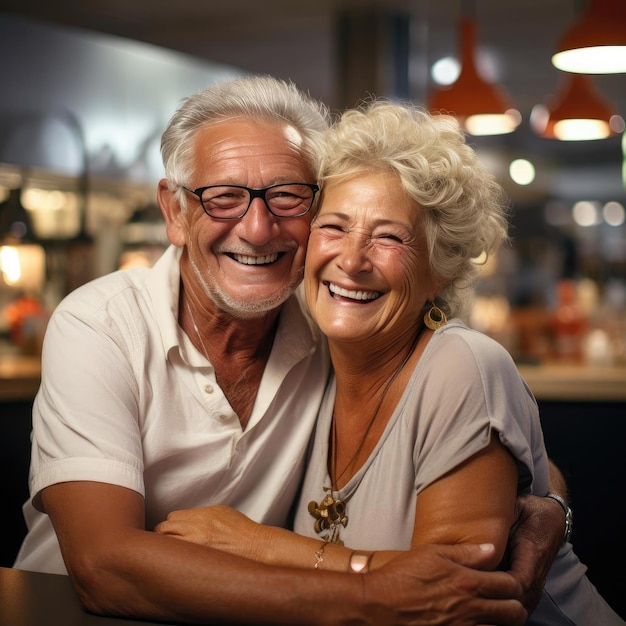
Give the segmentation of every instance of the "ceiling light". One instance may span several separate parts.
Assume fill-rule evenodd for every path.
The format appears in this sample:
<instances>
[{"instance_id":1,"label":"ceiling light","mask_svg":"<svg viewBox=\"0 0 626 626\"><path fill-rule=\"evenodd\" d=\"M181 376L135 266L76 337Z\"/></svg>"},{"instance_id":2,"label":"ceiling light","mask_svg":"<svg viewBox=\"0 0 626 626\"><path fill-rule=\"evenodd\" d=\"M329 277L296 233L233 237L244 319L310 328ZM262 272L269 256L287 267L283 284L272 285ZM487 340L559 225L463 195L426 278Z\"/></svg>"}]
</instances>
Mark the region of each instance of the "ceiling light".
<instances>
[{"instance_id":1,"label":"ceiling light","mask_svg":"<svg viewBox=\"0 0 626 626\"><path fill-rule=\"evenodd\" d=\"M626 212L623 205L615 201L610 201L605 204L602 210L602 212L605 222L610 225L617 227L622 225L626 220Z\"/></svg>"},{"instance_id":2,"label":"ceiling light","mask_svg":"<svg viewBox=\"0 0 626 626\"><path fill-rule=\"evenodd\" d=\"M565 33L552 59L553 65L563 71L595 74L618 73L626 72L626 2L622 0L590 0L588 8L579 21Z\"/></svg>"},{"instance_id":3,"label":"ceiling light","mask_svg":"<svg viewBox=\"0 0 626 626\"><path fill-rule=\"evenodd\" d=\"M514 159L509 166L509 174L512 180L517 184L523 186L531 184L535 178L535 168L531 161L524 159Z\"/></svg>"},{"instance_id":4,"label":"ceiling light","mask_svg":"<svg viewBox=\"0 0 626 626\"><path fill-rule=\"evenodd\" d=\"M555 103L547 108L540 106L534 108L531 117L531 124L536 133L544 137L568 141L581 140L594 140L607 138L618 134L624 130L624 121L615 111L611 105L604 101L598 93L594 91L590 77L583 74L567 74L564 78L563 88Z\"/></svg>"},{"instance_id":5,"label":"ceiling light","mask_svg":"<svg viewBox=\"0 0 626 626\"><path fill-rule=\"evenodd\" d=\"M576 224L582 227L589 227L599 223L599 210L598 203L590 201L577 201L572 208L572 214Z\"/></svg>"},{"instance_id":6,"label":"ceiling light","mask_svg":"<svg viewBox=\"0 0 626 626\"><path fill-rule=\"evenodd\" d=\"M455 116L466 131L473 135L492 135L510 133L521 123L521 115L509 104L505 95L497 86L486 82L478 73L474 59L475 47L475 22L471 19L465 18L461 20L460 33L461 71L458 78L450 87L437 89L431 94L427 108L433 113L447 113Z\"/></svg>"},{"instance_id":7,"label":"ceiling light","mask_svg":"<svg viewBox=\"0 0 626 626\"><path fill-rule=\"evenodd\" d=\"M433 64L431 71L431 76L435 84L449 86L457 80L460 73L460 63L456 58L450 57L444 57Z\"/></svg>"}]
</instances>

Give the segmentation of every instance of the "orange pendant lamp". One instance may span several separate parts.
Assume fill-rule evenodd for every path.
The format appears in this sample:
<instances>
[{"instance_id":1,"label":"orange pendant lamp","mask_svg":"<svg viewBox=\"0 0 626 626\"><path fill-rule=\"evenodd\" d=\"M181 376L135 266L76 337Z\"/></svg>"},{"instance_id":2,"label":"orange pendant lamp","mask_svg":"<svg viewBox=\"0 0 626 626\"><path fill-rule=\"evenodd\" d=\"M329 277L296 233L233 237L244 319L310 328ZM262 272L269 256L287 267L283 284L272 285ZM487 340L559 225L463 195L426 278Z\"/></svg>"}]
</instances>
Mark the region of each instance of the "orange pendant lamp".
<instances>
[{"instance_id":1,"label":"orange pendant lamp","mask_svg":"<svg viewBox=\"0 0 626 626\"><path fill-rule=\"evenodd\" d=\"M552 59L553 65L563 71L579 73L602 74L626 72L626 0L590 0L587 10L582 16L563 36Z\"/></svg>"},{"instance_id":2,"label":"orange pendant lamp","mask_svg":"<svg viewBox=\"0 0 626 626\"><path fill-rule=\"evenodd\" d=\"M624 130L624 122L611 105L606 102L593 88L590 76L583 74L572 74L564 74L562 90L555 102L547 108L535 107L531 119L531 123L536 133L544 137L567 141L604 139L618 134Z\"/></svg>"},{"instance_id":3,"label":"orange pendant lamp","mask_svg":"<svg viewBox=\"0 0 626 626\"><path fill-rule=\"evenodd\" d=\"M475 22L469 18L462 18L460 28L461 71L457 79L450 87L436 89L431 95L427 105L430 113L441 113L454 115L466 131L473 135L493 135L509 133L515 130L521 121L521 114L510 105L505 94L496 85L486 82L479 74L474 60L476 36Z\"/></svg>"}]
</instances>

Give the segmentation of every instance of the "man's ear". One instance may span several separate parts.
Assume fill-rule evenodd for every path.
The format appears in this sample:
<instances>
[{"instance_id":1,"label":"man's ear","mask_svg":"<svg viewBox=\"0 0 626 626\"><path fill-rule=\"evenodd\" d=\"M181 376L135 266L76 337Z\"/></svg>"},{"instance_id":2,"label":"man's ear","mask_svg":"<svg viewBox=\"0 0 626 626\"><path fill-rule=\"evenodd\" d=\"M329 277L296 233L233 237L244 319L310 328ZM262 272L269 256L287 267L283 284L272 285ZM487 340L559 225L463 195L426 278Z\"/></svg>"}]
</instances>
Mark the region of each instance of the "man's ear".
<instances>
[{"instance_id":1,"label":"man's ear","mask_svg":"<svg viewBox=\"0 0 626 626\"><path fill-rule=\"evenodd\" d=\"M185 233L185 218L183 214L182 208L174 193L169 189L167 179L161 179L158 184L157 191L157 197L158 203L166 223L166 233L169 241L174 245L182 248L186 244Z\"/></svg>"}]
</instances>

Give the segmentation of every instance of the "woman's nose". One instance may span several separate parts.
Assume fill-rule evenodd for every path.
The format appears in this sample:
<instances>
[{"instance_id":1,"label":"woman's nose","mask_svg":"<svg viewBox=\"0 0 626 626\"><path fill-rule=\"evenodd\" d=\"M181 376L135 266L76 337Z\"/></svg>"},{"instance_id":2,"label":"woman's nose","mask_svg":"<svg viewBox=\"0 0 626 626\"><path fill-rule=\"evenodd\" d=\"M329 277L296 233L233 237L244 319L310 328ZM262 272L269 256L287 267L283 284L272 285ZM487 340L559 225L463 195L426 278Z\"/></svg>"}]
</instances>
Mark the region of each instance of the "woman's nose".
<instances>
[{"instance_id":1,"label":"woman's nose","mask_svg":"<svg viewBox=\"0 0 626 626\"><path fill-rule=\"evenodd\" d=\"M340 264L343 270L347 273L354 273L371 271L372 265L370 257L371 245L369 238L362 234L358 233L350 233L350 235L344 239L340 256Z\"/></svg>"}]
</instances>

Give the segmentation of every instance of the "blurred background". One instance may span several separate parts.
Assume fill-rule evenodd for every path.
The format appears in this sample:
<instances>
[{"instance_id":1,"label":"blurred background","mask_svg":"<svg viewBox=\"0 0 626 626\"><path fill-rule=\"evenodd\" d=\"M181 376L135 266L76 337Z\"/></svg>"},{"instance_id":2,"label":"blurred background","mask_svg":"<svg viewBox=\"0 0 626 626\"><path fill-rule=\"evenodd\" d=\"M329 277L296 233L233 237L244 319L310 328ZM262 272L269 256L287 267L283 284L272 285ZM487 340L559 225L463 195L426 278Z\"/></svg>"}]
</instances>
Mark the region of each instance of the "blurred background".
<instances>
[{"instance_id":1,"label":"blurred background","mask_svg":"<svg viewBox=\"0 0 626 626\"><path fill-rule=\"evenodd\" d=\"M483 271L470 324L496 338L511 352L540 403L549 453L563 468L571 484L577 528L574 545L590 568L590 576L615 606L625 607L618 584L608 576L609 556L614 563L620 536L614 501L625 489L623 453L626 410L626 144L623 119L626 114L626 4L623 0L275 0L91 0L82 4L67 0L0 0L0 405L3 427L13 429L4 440L6 465L25 464L27 444L14 445L15 436L28 437L30 404L38 384L38 359L48 314L65 294L88 280L121 267L152 263L166 245L162 220L155 202L155 187L163 172L158 151L161 132L182 98L218 80L249 73L265 73L291 80L337 112L371 95L411 100L427 109L451 111L464 124L468 139L508 193L511 206L511 245ZM591 49L581 51L582 69L558 69L551 58L557 51L598 44L609 51L613 68L603 68ZM25 492L25 478L12 492L17 501ZM18 511L15 533L22 532Z\"/></svg>"},{"instance_id":2,"label":"blurred background","mask_svg":"<svg viewBox=\"0 0 626 626\"><path fill-rule=\"evenodd\" d=\"M508 193L512 205L511 246L486 270L472 323L502 341L518 360L531 362L569 359L616 363L626 360L624 311L626 304L625 154L623 124L626 107L626 67L615 73L579 74L556 69L551 59L563 41L594 9L606 23L594 28L626 31L626 2L615 0L559 0L415 0L411 1L339 0L296 1L292 0L232 0L226 3L194 0L97 0L79 4L63 0L51 4L42 0L0 0L0 202L0 239L8 234L44 248L44 267L33 257L28 289L0 273L0 309L19 291L35 295L47 311L79 283L128 263L151 262L165 243L159 211L154 205L154 187L162 172L158 150L161 132L182 97L214 81L244 73L269 73L292 81L339 112L371 94L411 100L429 109L451 111L470 124L469 113L484 114L487 132L474 128L468 137ZM551 116L592 117L605 128L588 140L556 138ZM585 318L578 329L554 326L553 313L562 305ZM507 111L505 133L499 133L495 115ZM29 217L26 234L13 224ZM23 264L29 250L19 249ZM11 255L5 249L3 269ZM0 324L10 324L5 313Z\"/></svg>"}]
</instances>

